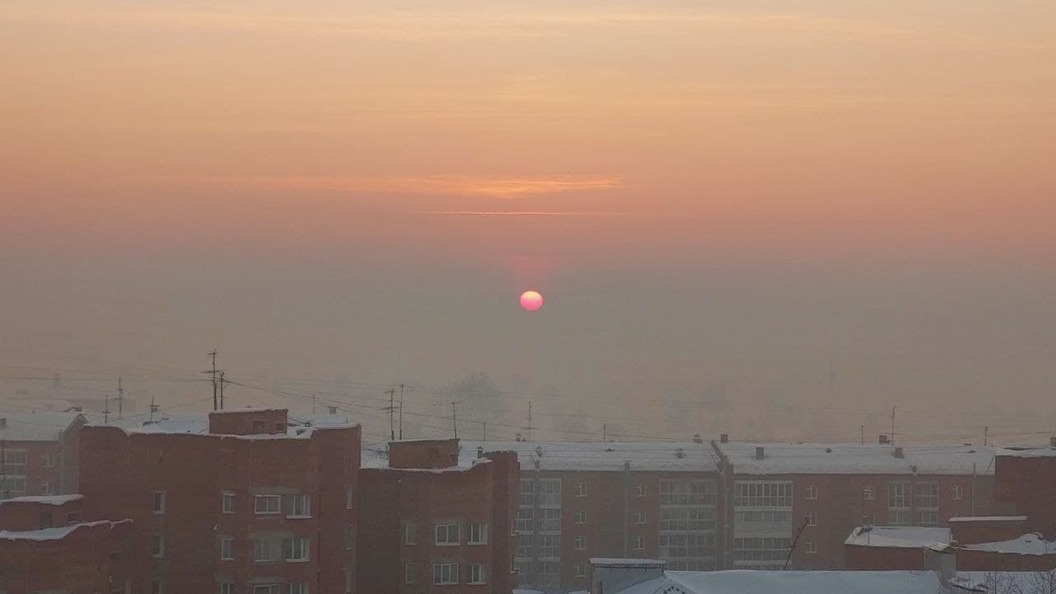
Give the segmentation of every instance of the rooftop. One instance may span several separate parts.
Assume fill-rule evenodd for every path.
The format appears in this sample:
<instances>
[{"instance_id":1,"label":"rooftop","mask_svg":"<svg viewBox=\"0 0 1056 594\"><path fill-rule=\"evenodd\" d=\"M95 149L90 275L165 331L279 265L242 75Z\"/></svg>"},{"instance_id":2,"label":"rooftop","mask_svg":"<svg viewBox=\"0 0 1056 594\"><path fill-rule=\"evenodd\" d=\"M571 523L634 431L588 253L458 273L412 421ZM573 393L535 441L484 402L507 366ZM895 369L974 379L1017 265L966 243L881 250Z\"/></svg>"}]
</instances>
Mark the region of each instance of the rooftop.
<instances>
[{"instance_id":1,"label":"rooftop","mask_svg":"<svg viewBox=\"0 0 1056 594\"><path fill-rule=\"evenodd\" d=\"M934 594L941 591L939 578L936 573L929 571L745 571L688 572L667 571L662 578L653 579L618 591L611 594L815 594L821 593L842 594Z\"/></svg>"},{"instance_id":2,"label":"rooftop","mask_svg":"<svg viewBox=\"0 0 1056 594\"><path fill-rule=\"evenodd\" d=\"M0 418L5 419L4 423L0 426L0 439L7 441L57 441L78 417L82 417L81 413L73 412L68 413L62 412L8 413L0 412Z\"/></svg>"},{"instance_id":3,"label":"rooftop","mask_svg":"<svg viewBox=\"0 0 1056 594\"><path fill-rule=\"evenodd\" d=\"M1012 540L963 545L959 548L966 550L983 551L1004 554L1033 555L1056 555L1056 542L1044 540L1040 534L1036 533L1024 535Z\"/></svg>"},{"instance_id":4,"label":"rooftop","mask_svg":"<svg viewBox=\"0 0 1056 594\"><path fill-rule=\"evenodd\" d=\"M869 528L856 527L844 542L848 545L870 547L901 548L922 548L948 545L951 539L951 532L949 528L937 527L895 526L873 526Z\"/></svg>"},{"instance_id":5,"label":"rooftop","mask_svg":"<svg viewBox=\"0 0 1056 594\"><path fill-rule=\"evenodd\" d=\"M41 541L54 541L63 539L79 529L96 527L101 526L112 526L132 521L130 520L125 520L118 522L112 522L108 520L92 522L74 524L66 526L26 531L16 531L0 530L0 540Z\"/></svg>"},{"instance_id":6,"label":"rooftop","mask_svg":"<svg viewBox=\"0 0 1056 594\"><path fill-rule=\"evenodd\" d=\"M952 523L992 522L1025 522L1029 518L1026 516L970 516L966 517L951 517L948 521Z\"/></svg>"},{"instance_id":7,"label":"rooftop","mask_svg":"<svg viewBox=\"0 0 1056 594\"><path fill-rule=\"evenodd\" d=\"M438 473L456 471L463 471L472 468L478 464L491 462L487 459L477 459L476 448L467 449L464 441L459 450L459 456L457 465L443 468L400 468L395 470L410 472L421 472ZM380 443L364 444L361 450L361 469L389 469L389 459L388 442L378 442ZM402 440L419 443L443 440Z\"/></svg>"},{"instance_id":8,"label":"rooftop","mask_svg":"<svg viewBox=\"0 0 1056 594\"><path fill-rule=\"evenodd\" d=\"M297 438L304 439L309 438L315 429L348 428L354 426L345 415L291 415L288 419L287 433L281 434L243 435L230 435L210 434L208 414L179 416L161 415L154 421L135 423L124 422L120 424L111 423L107 425L120 427L128 434L176 434L213 435L236 439L259 440ZM236 412L251 411L257 409L232 409L226 412ZM93 426L101 426L101 423L92 423Z\"/></svg>"},{"instance_id":9,"label":"rooftop","mask_svg":"<svg viewBox=\"0 0 1056 594\"><path fill-rule=\"evenodd\" d=\"M1051 457L1056 456L1056 447L1044 446L1045 447L1022 448L1005 448L998 454L1003 457L1035 458L1040 457Z\"/></svg>"},{"instance_id":10,"label":"rooftop","mask_svg":"<svg viewBox=\"0 0 1056 594\"><path fill-rule=\"evenodd\" d=\"M995 448L974 446L900 446L902 457L896 457L896 447L887 445L821 444L761 444L730 442L718 446L733 465L735 474L920 474L924 475L967 474L994 475ZM763 459L756 459L756 447L763 447Z\"/></svg>"},{"instance_id":11,"label":"rooftop","mask_svg":"<svg viewBox=\"0 0 1056 594\"><path fill-rule=\"evenodd\" d=\"M9 504L37 504L61 506L74 501L78 501L84 498L82 494L73 494L69 495L37 496L25 496L12 498L4 500L0 500L0 505Z\"/></svg>"},{"instance_id":12,"label":"rooftop","mask_svg":"<svg viewBox=\"0 0 1056 594\"><path fill-rule=\"evenodd\" d=\"M461 455L475 457L477 448L482 447L485 452L511 451L517 453L522 470L535 470L537 461L539 470L606 471L622 471L627 462L632 470L680 472L716 472L718 461L709 443L629 442L480 442L462 441Z\"/></svg>"}]
</instances>

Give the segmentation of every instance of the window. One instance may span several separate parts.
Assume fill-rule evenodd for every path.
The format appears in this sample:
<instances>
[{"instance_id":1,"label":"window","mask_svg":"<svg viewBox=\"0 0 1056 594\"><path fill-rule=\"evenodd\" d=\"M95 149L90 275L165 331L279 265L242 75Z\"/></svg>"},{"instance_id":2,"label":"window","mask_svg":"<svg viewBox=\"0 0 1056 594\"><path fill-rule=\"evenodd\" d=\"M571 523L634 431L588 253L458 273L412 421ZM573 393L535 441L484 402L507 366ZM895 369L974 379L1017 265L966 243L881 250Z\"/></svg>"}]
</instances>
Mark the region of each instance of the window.
<instances>
[{"instance_id":1,"label":"window","mask_svg":"<svg viewBox=\"0 0 1056 594\"><path fill-rule=\"evenodd\" d=\"M66 516L66 521L67 525L76 524L80 522L80 516L79 512L69 512Z\"/></svg>"},{"instance_id":2,"label":"window","mask_svg":"<svg viewBox=\"0 0 1056 594\"><path fill-rule=\"evenodd\" d=\"M165 491L154 491L152 494L152 512L155 514L161 514L165 513Z\"/></svg>"},{"instance_id":3,"label":"window","mask_svg":"<svg viewBox=\"0 0 1056 594\"><path fill-rule=\"evenodd\" d=\"M18 497L26 494L26 473L27 465L26 450L6 448L0 451L0 498L9 498Z\"/></svg>"},{"instance_id":4,"label":"window","mask_svg":"<svg viewBox=\"0 0 1056 594\"><path fill-rule=\"evenodd\" d=\"M281 495L255 495L255 514L281 514Z\"/></svg>"},{"instance_id":5,"label":"window","mask_svg":"<svg viewBox=\"0 0 1056 594\"><path fill-rule=\"evenodd\" d=\"M586 483L578 482L575 489L575 495L577 498L586 497L587 493L587 487Z\"/></svg>"},{"instance_id":6,"label":"window","mask_svg":"<svg viewBox=\"0 0 1056 594\"><path fill-rule=\"evenodd\" d=\"M581 562L575 564L574 569L575 577L582 578L586 577L586 564Z\"/></svg>"},{"instance_id":7,"label":"window","mask_svg":"<svg viewBox=\"0 0 1056 594\"><path fill-rule=\"evenodd\" d=\"M467 525L467 544L476 545L485 544L487 541L487 523L475 523Z\"/></svg>"},{"instance_id":8,"label":"window","mask_svg":"<svg viewBox=\"0 0 1056 594\"><path fill-rule=\"evenodd\" d=\"M345 550L350 551L354 550L356 541L356 537L355 530L353 525L346 525L345 530Z\"/></svg>"},{"instance_id":9,"label":"window","mask_svg":"<svg viewBox=\"0 0 1056 594\"><path fill-rule=\"evenodd\" d=\"M952 499L957 500L963 499L963 487L960 485L954 485L952 488Z\"/></svg>"},{"instance_id":10,"label":"window","mask_svg":"<svg viewBox=\"0 0 1056 594\"><path fill-rule=\"evenodd\" d=\"M222 502L222 513L229 514L235 513L235 493L231 492L222 492L221 496Z\"/></svg>"},{"instance_id":11,"label":"window","mask_svg":"<svg viewBox=\"0 0 1056 594\"><path fill-rule=\"evenodd\" d=\"M765 507L769 508L792 507L792 483L786 481L778 482L744 481L735 483L734 503L735 507Z\"/></svg>"},{"instance_id":12,"label":"window","mask_svg":"<svg viewBox=\"0 0 1056 594\"><path fill-rule=\"evenodd\" d=\"M304 518L311 517L310 495L305 494L291 495L290 502L290 517Z\"/></svg>"},{"instance_id":13,"label":"window","mask_svg":"<svg viewBox=\"0 0 1056 594\"><path fill-rule=\"evenodd\" d=\"M639 551L644 549L644 540L642 537L638 536L633 538L633 550Z\"/></svg>"},{"instance_id":14,"label":"window","mask_svg":"<svg viewBox=\"0 0 1056 594\"><path fill-rule=\"evenodd\" d=\"M220 556L221 560L226 561L234 560L234 539L230 537L221 537L220 542Z\"/></svg>"},{"instance_id":15,"label":"window","mask_svg":"<svg viewBox=\"0 0 1056 594\"><path fill-rule=\"evenodd\" d=\"M254 594L280 594L280 588L279 584L254 584L252 592Z\"/></svg>"},{"instance_id":16,"label":"window","mask_svg":"<svg viewBox=\"0 0 1056 594\"><path fill-rule=\"evenodd\" d=\"M575 550L586 550L586 536L576 536L574 540L574 546Z\"/></svg>"},{"instance_id":17,"label":"window","mask_svg":"<svg viewBox=\"0 0 1056 594\"><path fill-rule=\"evenodd\" d=\"M44 453L41 458L41 466L45 468L49 468L54 467L54 459L53 454L49 453Z\"/></svg>"},{"instance_id":18,"label":"window","mask_svg":"<svg viewBox=\"0 0 1056 594\"><path fill-rule=\"evenodd\" d=\"M807 500L816 500L818 495L818 491L816 486L805 486L805 493L804 498Z\"/></svg>"},{"instance_id":19,"label":"window","mask_svg":"<svg viewBox=\"0 0 1056 594\"><path fill-rule=\"evenodd\" d=\"M163 594L163 584L162 580L158 579L153 579L150 584L150 588L151 594Z\"/></svg>"},{"instance_id":20,"label":"window","mask_svg":"<svg viewBox=\"0 0 1056 594\"><path fill-rule=\"evenodd\" d=\"M912 523L909 494L909 482L891 482L887 484L888 496L888 524L893 525L908 525Z\"/></svg>"},{"instance_id":21,"label":"window","mask_svg":"<svg viewBox=\"0 0 1056 594\"><path fill-rule=\"evenodd\" d=\"M220 594L235 594L235 584L228 582L223 582L219 584L219 590Z\"/></svg>"},{"instance_id":22,"label":"window","mask_svg":"<svg viewBox=\"0 0 1056 594\"><path fill-rule=\"evenodd\" d=\"M646 524L646 515L644 511L640 510L635 510L632 515L633 522L636 524Z\"/></svg>"},{"instance_id":23,"label":"window","mask_svg":"<svg viewBox=\"0 0 1056 594\"><path fill-rule=\"evenodd\" d=\"M280 540L273 538L259 538L253 540L254 552L254 562L260 563L273 562L278 561L280 552Z\"/></svg>"},{"instance_id":24,"label":"window","mask_svg":"<svg viewBox=\"0 0 1056 594\"><path fill-rule=\"evenodd\" d=\"M417 565L414 563L405 563L405 584L417 584Z\"/></svg>"},{"instance_id":25,"label":"window","mask_svg":"<svg viewBox=\"0 0 1056 594\"><path fill-rule=\"evenodd\" d=\"M309 589L307 583L291 583L288 590L289 594L309 594Z\"/></svg>"},{"instance_id":26,"label":"window","mask_svg":"<svg viewBox=\"0 0 1056 594\"><path fill-rule=\"evenodd\" d=\"M939 520L938 516L939 508L939 486L937 482L933 481L915 482L914 489L914 506L916 507L918 516L917 520L920 525L937 525Z\"/></svg>"},{"instance_id":27,"label":"window","mask_svg":"<svg viewBox=\"0 0 1056 594\"><path fill-rule=\"evenodd\" d=\"M658 491L660 503L658 513L657 558L667 561L667 568L676 571L705 571L715 569L717 549L716 536L716 507L717 495L715 483L711 481L663 480L659 483ZM632 544L639 545L636 539Z\"/></svg>"},{"instance_id":28,"label":"window","mask_svg":"<svg viewBox=\"0 0 1056 594\"><path fill-rule=\"evenodd\" d=\"M561 504L561 479L538 479L539 489L538 502L541 507L559 507Z\"/></svg>"},{"instance_id":29,"label":"window","mask_svg":"<svg viewBox=\"0 0 1056 594\"><path fill-rule=\"evenodd\" d=\"M434 585L450 585L458 583L458 563L437 562L433 564L434 574Z\"/></svg>"},{"instance_id":30,"label":"window","mask_svg":"<svg viewBox=\"0 0 1056 594\"><path fill-rule=\"evenodd\" d=\"M151 536L151 555L155 558L162 558L164 555L164 539L163 535L156 534Z\"/></svg>"},{"instance_id":31,"label":"window","mask_svg":"<svg viewBox=\"0 0 1056 594\"><path fill-rule=\"evenodd\" d=\"M587 514L585 510L575 511L574 519L576 524L586 524L586 516Z\"/></svg>"},{"instance_id":32,"label":"window","mask_svg":"<svg viewBox=\"0 0 1056 594\"><path fill-rule=\"evenodd\" d=\"M864 486L862 491L863 495L863 499L867 501L871 501L875 500L875 488L872 486Z\"/></svg>"},{"instance_id":33,"label":"window","mask_svg":"<svg viewBox=\"0 0 1056 594\"><path fill-rule=\"evenodd\" d=\"M482 564L470 564L468 568L468 573L467 584L487 584L486 573L486 567Z\"/></svg>"},{"instance_id":34,"label":"window","mask_svg":"<svg viewBox=\"0 0 1056 594\"><path fill-rule=\"evenodd\" d=\"M806 525L812 527L817 525L817 512L808 512L806 519Z\"/></svg>"},{"instance_id":35,"label":"window","mask_svg":"<svg viewBox=\"0 0 1056 594\"><path fill-rule=\"evenodd\" d=\"M816 541L812 540L806 540L805 550L806 554L817 554L817 545Z\"/></svg>"},{"instance_id":36,"label":"window","mask_svg":"<svg viewBox=\"0 0 1056 594\"><path fill-rule=\"evenodd\" d=\"M418 526L414 524L404 524L404 545L417 545L417 532Z\"/></svg>"},{"instance_id":37,"label":"window","mask_svg":"<svg viewBox=\"0 0 1056 594\"><path fill-rule=\"evenodd\" d=\"M353 486L349 485L346 488L346 509L354 509L354 490Z\"/></svg>"},{"instance_id":38,"label":"window","mask_svg":"<svg viewBox=\"0 0 1056 594\"><path fill-rule=\"evenodd\" d=\"M460 544L460 528L458 524L442 524L436 525L435 532L435 544L438 546L454 546Z\"/></svg>"},{"instance_id":39,"label":"window","mask_svg":"<svg viewBox=\"0 0 1056 594\"><path fill-rule=\"evenodd\" d=\"M41 512L39 516L40 519L39 524L41 529L47 529L53 527L53 517L51 512Z\"/></svg>"},{"instance_id":40,"label":"window","mask_svg":"<svg viewBox=\"0 0 1056 594\"><path fill-rule=\"evenodd\" d=\"M287 562L305 562L309 560L310 538L291 538L284 541L285 551L285 558Z\"/></svg>"},{"instance_id":41,"label":"window","mask_svg":"<svg viewBox=\"0 0 1056 594\"><path fill-rule=\"evenodd\" d=\"M746 568L783 566L791 546L791 539L779 537L750 537L742 538L734 537L734 567L740 569Z\"/></svg>"},{"instance_id":42,"label":"window","mask_svg":"<svg viewBox=\"0 0 1056 594\"><path fill-rule=\"evenodd\" d=\"M635 497L641 498L646 496L647 491L645 483L637 483L635 487Z\"/></svg>"},{"instance_id":43,"label":"window","mask_svg":"<svg viewBox=\"0 0 1056 594\"><path fill-rule=\"evenodd\" d=\"M40 491L41 495L49 496L53 494L53 490L50 481L42 480L40 486Z\"/></svg>"}]
</instances>

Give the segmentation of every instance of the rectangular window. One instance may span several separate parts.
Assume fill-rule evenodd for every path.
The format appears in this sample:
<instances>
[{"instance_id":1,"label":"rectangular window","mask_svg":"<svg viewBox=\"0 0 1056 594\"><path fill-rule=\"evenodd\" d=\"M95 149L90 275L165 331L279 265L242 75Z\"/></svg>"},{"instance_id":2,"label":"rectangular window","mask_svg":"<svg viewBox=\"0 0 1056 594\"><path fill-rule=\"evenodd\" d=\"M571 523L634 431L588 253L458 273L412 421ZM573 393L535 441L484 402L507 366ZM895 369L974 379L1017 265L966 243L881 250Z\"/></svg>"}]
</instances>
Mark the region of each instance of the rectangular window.
<instances>
[{"instance_id":1,"label":"rectangular window","mask_svg":"<svg viewBox=\"0 0 1056 594\"><path fill-rule=\"evenodd\" d=\"M640 510L636 510L632 515L633 521L636 524L646 524L646 515L644 511Z\"/></svg>"},{"instance_id":2,"label":"rectangular window","mask_svg":"<svg viewBox=\"0 0 1056 594\"><path fill-rule=\"evenodd\" d=\"M414 563L405 563L405 584L417 584L417 565Z\"/></svg>"},{"instance_id":3,"label":"rectangular window","mask_svg":"<svg viewBox=\"0 0 1056 594\"><path fill-rule=\"evenodd\" d=\"M633 550L639 551L644 549L644 539L639 536L633 538Z\"/></svg>"},{"instance_id":4,"label":"rectangular window","mask_svg":"<svg viewBox=\"0 0 1056 594\"><path fill-rule=\"evenodd\" d=\"M460 544L460 526L457 524L441 524L435 526L435 544L438 546L455 546Z\"/></svg>"},{"instance_id":5,"label":"rectangular window","mask_svg":"<svg viewBox=\"0 0 1056 594\"><path fill-rule=\"evenodd\" d=\"M53 527L53 517L51 511L40 512L39 518L40 518L39 524L41 529L48 529Z\"/></svg>"},{"instance_id":6,"label":"rectangular window","mask_svg":"<svg viewBox=\"0 0 1056 594\"><path fill-rule=\"evenodd\" d=\"M584 510L580 510L575 512L574 519L576 524L586 524L586 518L587 512Z\"/></svg>"},{"instance_id":7,"label":"rectangular window","mask_svg":"<svg viewBox=\"0 0 1056 594\"><path fill-rule=\"evenodd\" d=\"M808 512L806 519L806 525L812 527L817 525L817 512Z\"/></svg>"},{"instance_id":8,"label":"rectangular window","mask_svg":"<svg viewBox=\"0 0 1056 594\"><path fill-rule=\"evenodd\" d=\"M350 551L354 550L356 541L356 537L355 530L353 525L347 525L345 528L345 550Z\"/></svg>"},{"instance_id":9,"label":"rectangular window","mask_svg":"<svg viewBox=\"0 0 1056 594\"><path fill-rule=\"evenodd\" d=\"M434 574L434 585L449 585L458 584L458 563L437 562L433 564Z\"/></svg>"},{"instance_id":10,"label":"rectangular window","mask_svg":"<svg viewBox=\"0 0 1056 594\"><path fill-rule=\"evenodd\" d=\"M159 579L155 579L151 581L150 586L151 594L163 594L163 581Z\"/></svg>"},{"instance_id":11,"label":"rectangular window","mask_svg":"<svg viewBox=\"0 0 1056 594\"><path fill-rule=\"evenodd\" d=\"M875 488L872 486L864 486L862 491L864 500L871 501L875 500Z\"/></svg>"},{"instance_id":12,"label":"rectangular window","mask_svg":"<svg viewBox=\"0 0 1056 594\"><path fill-rule=\"evenodd\" d=\"M805 494L804 496L806 500L816 500L818 495L818 491L816 486L805 486Z\"/></svg>"},{"instance_id":13,"label":"rectangular window","mask_svg":"<svg viewBox=\"0 0 1056 594\"><path fill-rule=\"evenodd\" d=\"M259 563L275 562L279 560L281 541L274 538L259 538L253 540L254 552L254 562Z\"/></svg>"},{"instance_id":14,"label":"rectangular window","mask_svg":"<svg viewBox=\"0 0 1056 594\"><path fill-rule=\"evenodd\" d=\"M164 539L163 535L156 534L151 536L151 556L155 558L160 558L164 557Z\"/></svg>"},{"instance_id":15,"label":"rectangular window","mask_svg":"<svg viewBox=\"0 0 1056 594\"><path fill-rule=\"evenodd\" d=\"M280 514L281 512L281 495L255 495L255 513L263 515Z\"/></svg>"},{"instance_id":16,"label":"rectangular window","mask_svg":"<svg viewBox=\"0 0 1056 594\"><path fill-rule=\"evenodd\" d=\"M586 483L578 482L575 489L575 496L578 498L586 497L587 493L587 487Z\"/></svg>"},{"instance_id":17,"label":"rectangular window","mask_svg":"<svg viewBox=\"0 0 1056 594\"><path fill-rule=\"evenodd\" d=\"M252 594L280 594L280 584L254 584L253 587Z\"/></svg>"},{"instance_id":18,"label":"rectangular window","mask_svg":"<svg viewBox=\"0 0 1056 594\"><path fill-rule=\"evenodd\" d=\"M41 462L41 466L45 468L49 468L54 467L54 456L50 453L46 453L42 455Z\"/></svg>"},{"instance_id":19,"label":"rectangular window","mask_svg":"<svg viewBox=\"0 0 1056 594\"><path fill-rule=\"evenodd\" d=\"M355 500L354 499L354 490L353 486L349 485L346 488L346 509L353 509Z\"/></svg>"},{"instance_id":20,"label":"rectangular window","mask_svg":"<svg viewBox=\"0 0 1056 594\"><path fill-rule=\"evenodd\" d=\"M299 494L290 496L290 510L289 517L304 518L311 517L310 495L304 494Z\"/></svg>"},{"instance_id":21,"label":"rectangular window","mask_svg":"<svg viewBox=\"0 0 1056 594\"><path fill-rule=\"evenodd\" d=\"M487 540L487 523L474 523L467 525L467 544L476 545L486 544Z\"/></svg>"},{"instance_id":22,"label":"rectangular window","mask_svg":"<svg viewBox=\"0 0 1056 594\"><path fill-rule=\"evenodd\" d=\"M223 582L219 584L219 590L220 594L235 594L236 590L234 584L229 582Z\"/></svg>"},{"instance_id":23,"label":"rectangular window","mask_svg":"<svg viewBox=\"0 0 1056 594\"><path fill-rule=\"evenodd\" d=\"M961 500L963 497L963 487L960 485L954 485L952 488L952 499L957 500Z\"/></svg>"},{"instance_id":24,"label":"rectangular window","mask_svg":"<svg viewBox=\"0 0 1056 594\"><path fill-rule=\"evenodd\" d=\"M816 541L812 540L807 540L805 549L807 554L816 554L818 550Z\"/></svg>"},{"instance_id":25,"label":"rectangular window","mask_svg":"<svg viewBox=\"0 0 1056 594\"><path fill-rule=\"evenodd\" d=\"M221 496L222 502L221 500L222 513L229 514L235 513L235 493L231 492L222 492Z\"/></svg>"},{"instance_id":26,"label":"rectangular window","mask_svg":"<svg viewBox=\"0 0 1056 594\"><path fill-rule=\"evenodd\" d=\"M152 494L152 512L155 514L161 514L165 513L165 491L154 491Z\"/></svg>"},{"instance_id":27,"label":"rectangular window","mask_svg":"<svg viewBox=\"0 0 1056 594\"><path fill-rule=\"evenodd\" d=\"M734 504L736 508L756 508L760 507L767 508L792 508L792 483L786 481L778 482L744 481L735 483Z\"/></svg>"},{"instance_id":28,"label":"rectangular window","mask_svg":"<svg viewBox=\"0 0 1056 594\"><path fill-rule=\"evenodd\" d=\"M574 567L574 573L576 578L582 578L586 577L586 563L576 563Z\"/></svg>"},{"instance_id":29,"label":"rectangular window","mask_svg":"<svg viewBox=\"0 0 1056 594\"><path fill-rule=\"evenodd\" d=\"M310 538L292 538L285 540L284 544L285 548L285 558L287 562L307 562L309 559Z\"/></svg>"},{"instance_id":30,"label":"rectangular window","mask_svg":"<svg viewBox=\"0 0 1056 594\"><path fill-rule=\"evenodd\" d=\"M742 538L734 537L734 564L736 569L759 568L772 568L783 566L791 546L791 539L778 537L748 537Z\"/></svg>"},{"instance_id":31,"label":"rectangular window","mask_svg":"<svg viewBox=\"0 0 1056 594\"><path fill-rule=\"evenodd\" d=\"M309 589L307 583L290 583L289 586L289 594L309 594Z\"/></svg>"},{"instance_id":32,"label":"rectangular window","mask_svg":"<svg viewBox=\"0 0 1056 594\"><path fill-rule=\"evenodd\" d=\"M404 524L404 545L417 545L417 532L418 526L414 524Z\"/></svg>"},{"instance_id":33,"label":"rectangular window","mask_svg":"<svg viewBox=\"0 0 1056 594\"><path fill-rule=\"evenodd\" d=\"M937 525L939 520L938 514L939 508L939 487L938 482L933 481L915 482L914 489L914 505L917 510L918 518L917 520L920 525Z\"/></svg>"},{"instance_id":34,"label":"rectangular window","mask_svg":"<svg viewBox=\"0 0 1056 594\"><path fill-rule=\"evenodd\" d=\"M586 550L586 536L576 536L574 540L574 546L575 550Z\"/></svg>"},{"instance_id":35,"label":"rectangular window","mask_svg":"<svg viewBox=\"0 0 1056 594\"><path fill-rule=\"evenodd\" d=\"M641 498L646 496L647 492L646 484L642 483L637 483L635 489L635 497Z\"/></svg>"},{"instance_id":36,"label":"rectangular window","mask_svg":"<svg viewBox=\"0 0 1056 594\"><path fill-rule=\"evenodd\" d=\"M475 585L485 584L487 583L486 566L482 564L470 564L468 567L468 572L467 583Z\"/></svg>"},{"instance_id":37,"label":"rectangular window","mask_svg":"<svg viewBox=\"0 0 1056 594\"><path fill-rule=\"evenodd\" d=\"M79 512L69 512L66 516L66 521L67 525L76 524L80 522L80 516Z\"/></svg>"},{"instance_id":38,"label":"rectangular window","mask_svg":"<svg viewBox=\"0 0 1056 594\"><path fill-rule=\"evenodd\" d=\"M221 537L220 542L220 556L221 560L226 561L234 560L234 539L230 537Z\"/></svg>"},{"instance_id":39,"label":"rectangular window","mask_svg":"<svg viewBox=\"0 0 1056 594\"><path fill-rule=\"evenodd\" d=\"M53 495L53 490L50 481L42 480L40 486L40 491L41 495L46 496Z\"/></svg>"},{"instance_id":40,"label":"rectangular window","mask_svg":"<svg viewBox=\"0 0 1056 594\"><path fill-rule=\"evenodd\" d=\"M893 525L908 525L912 524L911 510L910 505L910 483L898 481L888 483L887 487L888 493L888 524Z\"/></svg>"}]
</instances>

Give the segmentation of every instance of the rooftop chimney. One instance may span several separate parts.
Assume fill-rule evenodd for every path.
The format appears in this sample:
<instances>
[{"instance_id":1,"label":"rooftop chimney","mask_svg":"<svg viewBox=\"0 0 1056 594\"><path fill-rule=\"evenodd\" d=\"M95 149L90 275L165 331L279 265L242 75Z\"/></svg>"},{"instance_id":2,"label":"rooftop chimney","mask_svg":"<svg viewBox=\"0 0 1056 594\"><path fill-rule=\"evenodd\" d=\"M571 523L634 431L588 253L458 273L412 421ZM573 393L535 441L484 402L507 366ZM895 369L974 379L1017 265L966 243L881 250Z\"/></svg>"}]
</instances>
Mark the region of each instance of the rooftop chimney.
<instances>
[{"instance_id":1,"label":"rooftop chimney","mask_svg":"<svg viewBox=\"0 0 1056 594\"><path fill-rule=\"evenodd\" d=\"M483 458L484 454L484 448L480 446L478 446L477 451L477 457L478 459Z\"/></svg>"},{"instance_id":2,"label":"rooftop chimney","mask_svg":"<svg viewBox=\"0 0 1056 594\"><path fill-rule=\"evenodd\" d=\"M904 458L904 452L902 447L896 447L894 448L894 452L893 454L895 458L899 458L900 459Z\"/></svg>"},{"instance_id":3,"label":"rooftop chimney","mask_svg":"<svg viewBox=\"0 0 1056 594\"><path fill-rule=\"evenodd\" d=\"M337 413L337 407L335 406L328 406L328 411L330 415L336 415Z\"/></svg>"},{"instance_id":4,"label":"rooftop chimney","mask_svg":"<svg viewBox=\"0 0 1056 594\"><path fill-rule=\"evenodd\" d=\"M724 433L721 433L723 434L720 434L720 443L724 444L729 442L729 438L728 434Z\"/></svg>"},{"instance_id":5,"label":"rooftop chimney","mask_svg":"<svg viewBox=\"0 0 1056 594\"><path fill-rule=\"evenodd\" d=\"M703 443L703 437L698 433L699 434L695 434L693 438L693 442L699 444Z\"/></svg>"},{"instance_id":6,"label":"rooftop chimney","mask_svg":"<svg viewBox=\"0 0 1056 594\"><path fill-rule=\"evenodd\" d=\"M765 451L763 446L757 446L755 449L755 459L758 460L763 460Z\"/></svg>"},{"instance_id":7,"label":"rooftop chimney","mask_svg":"<svg viewBox=\"0 0 1056 594\"><path fill-rule=\"evenodd\" d=\"M886 445L890 442L889 441L888 435L884 434L880 434L879 437L879 444L882 445Z\"/></svg>"}]
</instances>

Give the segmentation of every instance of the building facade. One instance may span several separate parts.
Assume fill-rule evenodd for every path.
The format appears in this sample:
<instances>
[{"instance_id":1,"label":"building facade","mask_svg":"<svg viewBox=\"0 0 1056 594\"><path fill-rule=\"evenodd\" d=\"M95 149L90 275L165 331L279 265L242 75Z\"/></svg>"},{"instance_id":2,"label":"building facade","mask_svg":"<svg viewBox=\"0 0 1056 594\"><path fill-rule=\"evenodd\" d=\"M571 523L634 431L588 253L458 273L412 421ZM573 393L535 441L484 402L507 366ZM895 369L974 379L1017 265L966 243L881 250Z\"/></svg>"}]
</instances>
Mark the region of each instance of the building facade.
<instances>
[{"instance_id":1,"label":"building facade","mask_svg":"<svg viewBox=\"0 0 1056 594\"><path fill-rule=\"evenodd\" d=\"M236 410L210 413L208 423L160 423L133 430L106 426L86 426L81 433L81 486L88 518L125 517L133 519L132 556L137 560L129 592L149 594L192 592L218 592L222 594L267 594L354 593L360 435L358 427L342 422L292 424L285 410Z\"/></svg>"},{"instance_id":2,"label":"building facade","mask_svg":"<svg viewBox=\"0 0 1056 594\"><path fill-rule=\"evenodd\" d=\"M515 453L460 449L458 439L399 441L365 448L360 480L359 535L361 543L358 556L360 591L382 594L459 594L513 592L517 578L513 561L518 539L514 529L520 473Z\"/></svg>"},{"instance_id":3,"label":"building facade","mask_svg":"<svg viewBox=\"0 0 1056 594\"><path fill-rule=\"evenodd\" d=\"M37 413L0 413L0 500L26 496L45 496L77 493L79 429L86 423L85 417L78 413L41 412Z\"/></svg>"}]
</instances>

